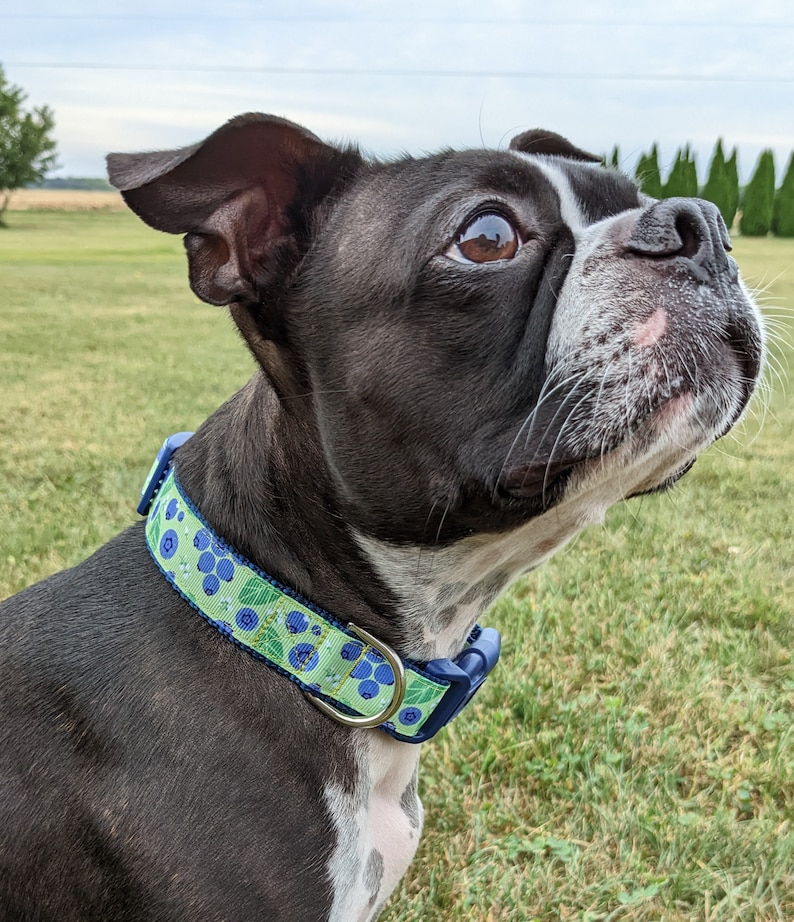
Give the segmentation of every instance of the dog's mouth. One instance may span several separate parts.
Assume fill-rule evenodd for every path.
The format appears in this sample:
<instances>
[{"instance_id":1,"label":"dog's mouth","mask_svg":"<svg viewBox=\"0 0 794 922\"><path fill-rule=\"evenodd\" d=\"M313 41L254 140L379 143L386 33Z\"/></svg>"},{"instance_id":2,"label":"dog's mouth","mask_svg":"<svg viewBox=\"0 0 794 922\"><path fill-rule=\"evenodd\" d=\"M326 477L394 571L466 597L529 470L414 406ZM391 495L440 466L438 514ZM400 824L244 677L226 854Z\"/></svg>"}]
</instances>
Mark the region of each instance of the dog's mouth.
<instances>
[{"instance_id":1,"label":"dog's mouth","mask_svg":"<svg viewBox=\"0 0 794 922\"><path fill-rule=\"evenodd\" d=\"M532 507L534 512L544 512L556 505L566 495L566 490L574 472L606 463L610 453L603 455L583 457L574 461L563 461L550 462L545 465L532 465L516 468L503 475L498 484L498 492L503 498L524 503ZM627 499L636 496L663 492L673 487L695 465L696 457L690 457L676 468L669 469L658 479L629 490L626 494Z\"/></svg>"},{"instance_id":2,"label":"dog's mouth","mask_svg":"<svg viewBox=\"0 0 794 922\"><path fill-rule=\"evenodd\" d=\"M553 446L545 459L534 459L528 463L520 462L504 468L497 484L499 492L504 498L529 504L537 511L545 511L562 499L575 472L605 469L620 450L624 450L634 460L627 467L625 457L622 462L626 480L626 497L667 490L693 467L696 452L704 445L679 445L668 453L653 472L644 471L635 484L628 472L634 465L639 470L669 429L691 412L694 395L683 380L675 380L656 396L655 400L621 419L619 424L608 431L599 431L596 438L582 438L583 431L590 426L591 418L586 412L576 424L566 420L574 434L569 441L587 446L580 452L572 451L570 445L565 445L564 433L558 432ZM698 441L712 442L723 433L715 432Z\"/></svg>"},{"instance_id":3,"label":"dog's mouth","mask_svg":"<svg viewBox=\"0 0 794 922\"><path fill-rule=\"evenodd\" d=\"M545 507L551 506L562 494L572 471L579 464L589 459L581 459L577 461L561 461L549 462L544 465L535 464L518 467L508 471L500 478L499 489L502 494L512 499L539 502Z\"/></svg>"},{"instance_id":4,"label":"dog's mouth","mask_svg":"<svg viewBox=\"0 0 794 922\"><path fill-rule=\"evenodd\" d=\"M534 511L546 511L565 496L571 479L616 469L625 497L663 491L681 479L693 465L696 454L725 435L740 418L752 397L760 370L763 351L760 329L748 320L729 324L720 334L684 345L673 341L672 348L639 356L633 369L631 362L595 361L589 367L578 354L574 366L580 369L565 393L541 400L521 426L523 446L514 442L498 479L498 491L504 498L529 504ZM556 395L556 380L565 380L564 374L550 377L546 393ZM532 444L531 456L523 453Z\"/></svg>"}]
</instances>

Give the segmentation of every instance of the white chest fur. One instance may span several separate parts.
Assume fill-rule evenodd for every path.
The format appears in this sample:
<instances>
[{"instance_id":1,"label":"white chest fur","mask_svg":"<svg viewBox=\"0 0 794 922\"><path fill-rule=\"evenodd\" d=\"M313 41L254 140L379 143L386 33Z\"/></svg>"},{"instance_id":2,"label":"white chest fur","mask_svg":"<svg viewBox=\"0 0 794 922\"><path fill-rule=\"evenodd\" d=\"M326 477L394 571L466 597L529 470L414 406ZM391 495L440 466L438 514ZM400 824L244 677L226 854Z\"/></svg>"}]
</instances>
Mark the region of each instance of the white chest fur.
<instances>
[{"instance_id":1,"label":"white chest fur","mask_svg":"<svg viewBox=\"0 0 794 922\"><path fill-rule=\"evenodd\" d=\"M352 790L332 781L326 787L324 794L337 837L337 843L328 865L334 896L329 922L369 922L377 918L390 894L406 871L418 846L424 814L417 792L419 746L395 741L379 730L359 731L351 745L358 770Z\"/></svg>"}]
</instances>

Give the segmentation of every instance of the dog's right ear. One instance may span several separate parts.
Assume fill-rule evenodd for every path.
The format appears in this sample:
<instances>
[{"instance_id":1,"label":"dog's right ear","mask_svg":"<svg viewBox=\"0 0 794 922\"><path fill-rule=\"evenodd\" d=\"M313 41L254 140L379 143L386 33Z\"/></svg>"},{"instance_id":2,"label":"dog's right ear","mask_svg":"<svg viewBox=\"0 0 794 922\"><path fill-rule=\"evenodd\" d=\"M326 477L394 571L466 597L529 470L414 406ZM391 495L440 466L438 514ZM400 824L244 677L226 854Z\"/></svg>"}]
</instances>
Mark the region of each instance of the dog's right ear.
<instances>
[{"instance_id":1,"label":"dog's right ear","mask_svg":"<svg viewBox=\"0 0 794 922\"><path fill-rule=\"evenodd\" d=\"M595 163L599 162L601 158L577 147L561 135L542 129L531 129L520 134L512 139L509 145L509 149L528 154L554 155L572 159Z\"/></svg>"},{"instance_id":2,"label":"dog's right ear","mask_svg":"<svg viewBox=\"0 0 794 922\"><path fill-rule=\"evenodd\" d=\"M173 151L133 154L110 154L107 159L110 182L120 190L129 207L154 229L185 235L191 287L201 299L215 305L272 303L279 287L308 248L311 216L320 201L359 166L362 160L355 150L340 150L324 143L312 133L286 119L251 112L231 120L199 144Z\"/></svg>"}]
</instances>

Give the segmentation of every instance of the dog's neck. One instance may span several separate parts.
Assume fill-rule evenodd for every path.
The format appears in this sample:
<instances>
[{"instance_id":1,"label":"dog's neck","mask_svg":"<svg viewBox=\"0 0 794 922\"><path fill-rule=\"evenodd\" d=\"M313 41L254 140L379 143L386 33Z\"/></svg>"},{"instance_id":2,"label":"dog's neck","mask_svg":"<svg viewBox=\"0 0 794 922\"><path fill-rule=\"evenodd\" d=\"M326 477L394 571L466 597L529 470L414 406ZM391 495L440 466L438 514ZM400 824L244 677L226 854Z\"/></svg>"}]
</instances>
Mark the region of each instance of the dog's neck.
<instances>
[{"instance_id":1,"label":"dog's neck","mask_svg":"<svg viewBox=\"0 0 794 922\"><path fill-rule=\"evenodd\" d=\"M214 530L257 566L345 622L352 621L394 648L401 655L415 657L419 651L432 659L436 651L423 630L418 642L414 625L401 616L405 598L398 598L376 568L365 544L347 524L347 514L340 509L320 452L307 407L300 407L301 398L293 398L291 406L279 400L265 376L259 373L203 424L177 455L177 471L185 491ZM451 647L438 655L453 655L462 649L469 631L462 630ZM410 609L420 609L428 602L419 584L417 597L411 600Z\"/></svg>"},{"instance_id":2,"label":"dog's neck","mask_svg":"<svg viewBox=\"0 0 794 922\"><path fill-rule=\"evenodd\" d=\"M261 372L210 417L177 455L177 470L185 491L215 531L256 565L344 622L354 621L408 659L423 661L441 657L453 658L462 650L473 627L490 603L518 576L539 566L586 524L601 520L604 510L619 496L602 496L597 477L593 487L511 532L475 535L447 546L437 547L388 543L356 530L350 509L342 509L322 458L318 436L311 419L310 397L281 401Z\"/></svg>"}]
</instances>

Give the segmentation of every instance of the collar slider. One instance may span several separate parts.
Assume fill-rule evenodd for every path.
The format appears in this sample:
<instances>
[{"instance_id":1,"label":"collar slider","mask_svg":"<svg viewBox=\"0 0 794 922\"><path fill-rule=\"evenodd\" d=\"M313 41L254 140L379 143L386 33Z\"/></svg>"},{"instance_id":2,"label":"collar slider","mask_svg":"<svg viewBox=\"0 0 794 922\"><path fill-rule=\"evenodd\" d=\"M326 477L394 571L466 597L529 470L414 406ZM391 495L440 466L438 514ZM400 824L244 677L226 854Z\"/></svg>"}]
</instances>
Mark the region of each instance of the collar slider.
<instances>
[{"instance_id":1,"label":"collar slider","mask_svg":"<svg viewBox=\"0 0 794 922\"><path fill-rule=\"evenodd\" d=\"M153 499L162 485L174 452L180 447L192 436L194 432L179 432L165 439L148 474L141 492L140 500L136 511L143 516L147 515Z\"/></svg>"},{"instance_id":2,"label":"collar slider","mask_svg":"<svg viewBox=\"0 0 794 922\"><path fill-rule=\"evenodd\" d=\"M421 740L430 738L460 713L475 695L499 660L501 648L501 635L495 628L475 626L469 643L454 661L442 658L428 661L423 668L427 674L449 683L448 690L422 728Z\"/></svg>"}]
</instances>

